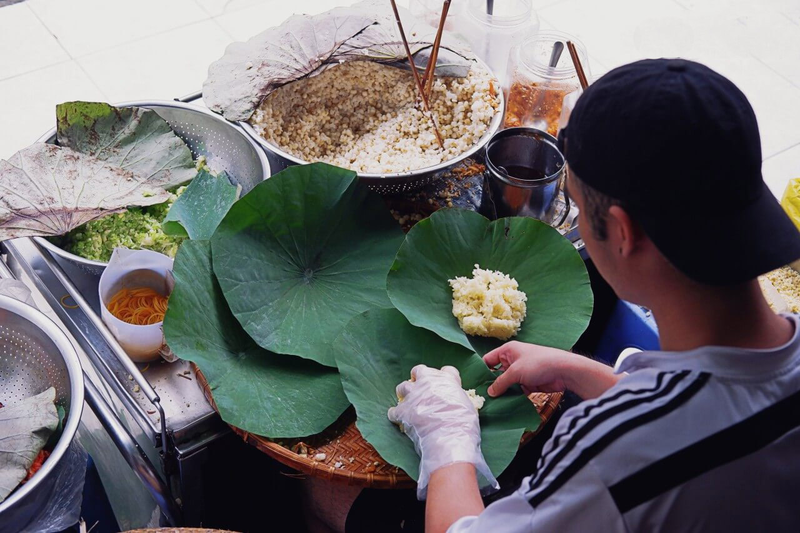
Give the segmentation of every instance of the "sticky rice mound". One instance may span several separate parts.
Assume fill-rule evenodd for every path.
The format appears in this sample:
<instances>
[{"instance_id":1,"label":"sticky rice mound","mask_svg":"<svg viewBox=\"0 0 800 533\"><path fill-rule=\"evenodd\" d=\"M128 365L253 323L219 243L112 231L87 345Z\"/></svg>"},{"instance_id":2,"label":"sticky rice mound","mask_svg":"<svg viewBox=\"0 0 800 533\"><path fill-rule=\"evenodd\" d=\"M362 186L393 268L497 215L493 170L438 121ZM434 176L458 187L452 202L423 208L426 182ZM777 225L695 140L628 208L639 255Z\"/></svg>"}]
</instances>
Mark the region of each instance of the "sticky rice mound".
<instances>
[{"instance_id":1,"label":"sticky rice mound","mask_svg":"<svg viewBox=\"0 0 800 533\"><path fill-rule=\"evenodd\" d=\"M453 314L457 319L462 330L469 335L498 338L506 341L517 334L526 315L526 294L519 290L517 281L502 272L481 269L476 263L471 278L459 277L449 280L453 293Z\"/></svg>"}]
</instances>

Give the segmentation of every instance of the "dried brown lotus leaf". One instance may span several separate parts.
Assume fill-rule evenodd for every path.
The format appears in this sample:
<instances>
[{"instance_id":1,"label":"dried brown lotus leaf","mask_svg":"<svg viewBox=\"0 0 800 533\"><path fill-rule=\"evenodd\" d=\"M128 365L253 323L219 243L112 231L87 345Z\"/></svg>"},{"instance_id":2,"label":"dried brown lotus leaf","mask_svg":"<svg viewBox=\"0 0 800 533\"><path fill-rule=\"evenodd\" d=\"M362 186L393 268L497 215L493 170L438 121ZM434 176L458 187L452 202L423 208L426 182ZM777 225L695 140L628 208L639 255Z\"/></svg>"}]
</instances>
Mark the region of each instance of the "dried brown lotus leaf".
<instances>
[{"instance_id":1,"label":"dried brown lotus leaf","mask_svg":"<svg viewBox=\"0 0 800 533\"><path fill-rule=\"evenodd\" d=\"M153 187L146 178L86 155L55 145L36 143L14 154L8 161L0 160L0 241L17 237L62 235L86 223L131 206L146 206L166 202L170 194L159 187Z\"/></svg>"},{"instance_id":2,"label":"dried brown lotus leaf","mask_svg":"<svg viewBox=\"0 0 800 533\"><path fill-rule=\"evenodd\" d=\"M258 105L274 90L290 82L319 74L328 68L347 61L367 60L409 67L404 62L407 58L389 3L370 0L347 7L341 7L316 15L295 15L276 27L270 28L243 43L233 43L226 50L224 56L209 67L209 75L203 86L203 97L205 105L233 121L249 119ZM401 9L401 15L412 54L419 54L418 66L425 64L428 50L435 37L435 29L413 18L409 12ZM437 65L437 74L441 66L445 75L466 76L472 63L470 55L463 43L445 38Z\"/></svg>"}]
</instances>

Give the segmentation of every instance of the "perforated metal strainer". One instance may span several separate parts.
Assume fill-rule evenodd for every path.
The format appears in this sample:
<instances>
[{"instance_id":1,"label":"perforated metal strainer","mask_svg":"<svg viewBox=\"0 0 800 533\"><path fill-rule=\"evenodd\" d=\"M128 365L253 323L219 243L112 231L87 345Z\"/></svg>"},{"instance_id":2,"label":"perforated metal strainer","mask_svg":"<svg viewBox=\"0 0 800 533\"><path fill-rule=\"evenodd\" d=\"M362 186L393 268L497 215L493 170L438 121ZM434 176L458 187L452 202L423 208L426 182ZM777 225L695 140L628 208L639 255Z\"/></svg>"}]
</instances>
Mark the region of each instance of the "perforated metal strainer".
<instances>
[{"instance_id":1,"label":"perforated metal strainer","mask_svg":"<svg viewBox=\"0 0 800 533\"><path fill-rule=\"evenodd\" d=\"M205 156L210 167L216 171L225 171L231 178L233 182L242 186L242 196L250 191L256 185L271 175L270 166L265 154L252 139L238 127L204 108L196 105L175 101L134 101L116 104L117 108L135 106L154 110L168 123L174 131L189 147L194 158ZM76 264L91 274L99 275L108 263L85 259L61 249L42 237L35 240L53 254ZM55 127L41 137L37 142L55 143L56 133Z\"/></svg>"},{"instance_id":2,"label":"perforated metal strainer","mask_svg":"<svg viewBox=\"0 0 800 533\"><path fill-rule=\"evenodd\" d=\"M0 531L20 531L30 519L53 495L54 485L51 473L55 470L73 439L79 426L84 400L84 379L77 353L63 332L41 312L26 304L4 295L0 295L0 401L5 405L12 405L46 390L51 387L56 388L56 402L65 408L66 416L61 437L52 452L39 471L24 485L13 492L0 506Z\"/></svg>"}]
</instances>

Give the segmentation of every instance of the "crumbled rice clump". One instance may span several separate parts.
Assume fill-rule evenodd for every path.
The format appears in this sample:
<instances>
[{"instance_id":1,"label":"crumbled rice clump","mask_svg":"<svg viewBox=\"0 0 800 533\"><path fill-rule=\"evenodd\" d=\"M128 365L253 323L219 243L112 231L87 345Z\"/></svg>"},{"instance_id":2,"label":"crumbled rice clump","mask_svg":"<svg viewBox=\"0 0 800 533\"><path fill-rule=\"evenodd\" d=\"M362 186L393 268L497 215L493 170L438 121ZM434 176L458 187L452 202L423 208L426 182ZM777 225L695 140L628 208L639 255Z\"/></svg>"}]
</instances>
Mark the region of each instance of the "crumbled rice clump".
<instances>
[{"instance_id":1,"label":"crumbled rice clump","mask_svg":"<svg viewBox=\"0 0 800 533\"><path fill-rule=\"evenodd\" d=\"M770 306L777 312L783 312L800 313L800 274L790 266L785 266L759 277L759 282Z\"/></svg>"},{"instance_id":2,"label":"crumbled rice clump","mask_svg":"<svg viewBox=\"0 0 800 533\"><path fill-rule=\"evenodd\" d=\"M487 130L499 106L499 100L494 89L496 83L489 72L475 64L466 78L435 78L430 106L443 140L444 150L439 148L431 122L417 102L415 84L411 72L369 61L352 61L330 68L319 75L285 85L268 96L249 121L263 137L294 156L310 162L321 161L359 172L374 173L404 172L435 165L460 155L476 144Z\"/></svg>"},{"instance_id":3,"label":"crumbled rice clump","mask_svg":"<svg viewBox=\"0 0 800 533\"><path fill-rule=\"evenodd\" d=\"M480 410L484 405L486 401L484 397L478 394L475 389L464 389L473 406L476 410Z\"/></svg>"},{"instance_id":4,"label":"crumbled rice clump","mask_svg":"<svg viewBox=\"0 0 800 533\"><path fill-rule=\"evenodd\" d=\"M462 330L467 334L506 340L517 334L526 314L527 295L519 290L517 281L506 274L498 271L482 270L476 263L472 278L458 277L449 281L453 294L453 314L457 319Z\"/></svg>"}]
</instances>

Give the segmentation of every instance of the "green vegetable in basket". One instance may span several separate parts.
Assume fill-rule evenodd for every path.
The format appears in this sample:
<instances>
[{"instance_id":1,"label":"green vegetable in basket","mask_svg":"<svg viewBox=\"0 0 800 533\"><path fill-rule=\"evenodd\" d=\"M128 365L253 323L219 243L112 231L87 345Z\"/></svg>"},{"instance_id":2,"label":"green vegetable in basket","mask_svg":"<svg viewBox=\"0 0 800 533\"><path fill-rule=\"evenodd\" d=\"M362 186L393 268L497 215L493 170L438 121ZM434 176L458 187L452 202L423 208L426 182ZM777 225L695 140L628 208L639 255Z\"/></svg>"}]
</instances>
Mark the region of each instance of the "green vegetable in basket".
<instances>
[{"instance_id":1,"label":"green vegetable in basket","mask_svg":"<svg viewBox=\"0 0 800 533\"><path fill-rule=\"evenodd\" d=\"M212 269L210 243L202 241L185 241L180 249L174 264L175 287L171 295L163 329L169 346L178 357L196 363L207 379L220 415L226 422L251 433L274 438L303 437L320 432L336 420L349 405L336 370L300 358L277 355L260 348L243 330L228 308Z\"/></svg>"},{"instance_id":2,"label":"green vegetable in basket","mask_svg":"<svg viewBox=\"0 0 800 533\"><path fill-rule=\"evenodd\" d=\"M132 207L121 213L114 214L88 223L70 232L61 238L54 239L56 243L72 253L87 259L105 262L109 261L115 248L122 247L134 250L145 249L155 251L174 258L183 237L165 234L162 228L162 222L173 204L184 192L185 187L180 187L175 193L171 193L168 202L147 207Z\"/></svg>"},{"instance_id":3,"label":"green vegetable in basket","mask_svg":"<svg viewBox=\"0 0 800 533\"><path fill-rule=\"evenodd\" d=\"M355 407L358 417L357 426L363 436L387 462L399 467L416 480L419 473L419 458L410 439L388 420L387 409L397 404L396 386L409 378L411 369L419 363L438 368L450 364L459 369L464 389L473 389L487 400L479 412L481 431L481 447L490 469L497 476L506 468L515 455L524 431L537 429L540 421L537 411L528 398L517 388L498 398L488 397L487 388L496 378L477 354L457 344L449 342L429 331L412 326L399 311L391 309L367 311L354 318L345 328L333 344L336 359L346 395Z\"/></svg>"},{"instance_id":4,"label":"green vegetable in basket","mask_svg":"<svg viewBox=\"0 0 800 533\"><path fill-rule=\"evenodd\" d=\"M586 268L580 256L571 243L550 226L534 219L518 217L500 219L492 222L475 212L459 209L446 209L437 212L415 225L407 235L388 276L387 284L389 297L394 305L412 324L434 332L444 339L483 354L502 344L503 340L466 335L453 313L453 292L449 280L459 277L471 277L476 264L482 269L501 272L513 278L526 297L526 315L514 340L565 349L571 348L586 328L592 313L593 297Z\"/></svg>"},{"instance_id":5,"label":"green vegetable in basket","mask_svg":"<svg viewBox=\"0 0 800 533\"><path fill-rule=\"evenodd\" d=\"M380 198L359 182L355 172L320 163L290 167L258 185L232 207L212 238L214 271L230 308L247 333L263 348L277 353L295 355L333 367L337 363L329 350L331 341L352 317L369 309L391 307L386 292L386 276L403 237L402 231Z\"/></svg>"}]
</instances>

